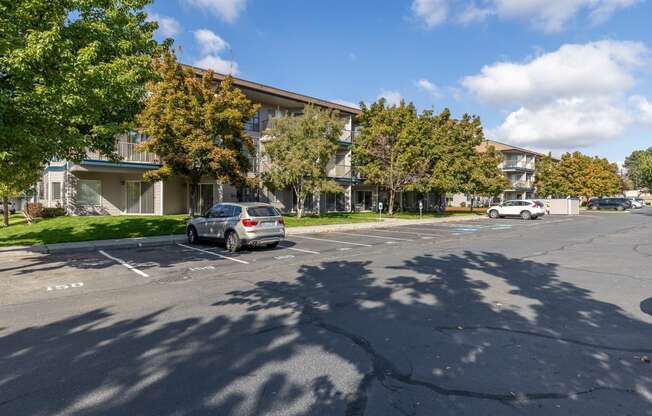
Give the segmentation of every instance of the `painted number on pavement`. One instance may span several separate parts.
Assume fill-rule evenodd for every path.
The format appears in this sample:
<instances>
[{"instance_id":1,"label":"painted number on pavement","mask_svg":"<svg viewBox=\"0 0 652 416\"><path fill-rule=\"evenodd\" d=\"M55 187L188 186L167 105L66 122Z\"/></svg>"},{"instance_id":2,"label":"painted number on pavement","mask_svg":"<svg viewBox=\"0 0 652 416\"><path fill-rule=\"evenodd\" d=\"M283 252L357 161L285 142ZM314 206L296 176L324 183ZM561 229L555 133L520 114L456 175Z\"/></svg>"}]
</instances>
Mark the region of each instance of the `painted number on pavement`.
<instances>
[{"instance_id":1,"label":"painted number on pavement","mask_svg":"<svg viewBox=\"0 0 652 416\"><path fill-rule=\"evenodd\" d=\"M78 282L74 283L57 285L49 286L48 285L47 290L48 292L52 291L65 290L73 288L80 288L84 286L83 282Z\"/></svg>"}]
</instances>

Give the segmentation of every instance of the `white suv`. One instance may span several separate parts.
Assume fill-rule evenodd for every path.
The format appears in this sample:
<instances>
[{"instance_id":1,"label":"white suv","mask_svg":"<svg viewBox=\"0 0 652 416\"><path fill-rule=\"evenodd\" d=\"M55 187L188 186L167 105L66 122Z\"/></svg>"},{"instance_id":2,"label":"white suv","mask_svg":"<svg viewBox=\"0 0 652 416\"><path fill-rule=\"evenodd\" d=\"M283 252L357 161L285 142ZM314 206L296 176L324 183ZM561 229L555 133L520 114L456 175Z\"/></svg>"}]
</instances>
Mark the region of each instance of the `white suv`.
<instances>
[{"instance_id":1,"label":"white suv","mask_svg":"<svg viewBox=\"0 0 652 416\"><path fill-rule=\"evenodd\" d=\"M545 215L545 210L543 205L540 201L524 200L511 200L489 208L487 212L490 218L508 217L510 216L515 217L519 217L525 220L536 219L537 217Z\"/></svg>"}]
</instances>

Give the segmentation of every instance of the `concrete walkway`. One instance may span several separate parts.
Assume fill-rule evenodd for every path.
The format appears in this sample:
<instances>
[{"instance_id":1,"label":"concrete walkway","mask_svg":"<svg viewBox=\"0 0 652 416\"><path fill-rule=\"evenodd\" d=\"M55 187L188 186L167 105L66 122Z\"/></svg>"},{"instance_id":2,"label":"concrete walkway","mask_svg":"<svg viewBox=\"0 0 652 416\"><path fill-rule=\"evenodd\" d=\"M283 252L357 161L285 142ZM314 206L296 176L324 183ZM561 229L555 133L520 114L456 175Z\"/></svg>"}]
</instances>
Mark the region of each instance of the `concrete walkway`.
<instances>
[{"instance_id":1,"label":"concrete walkway","mask_svg":"<svg viewBox=\"0 0 652 416\"><path fill-rule=\"evenodd\" d=\"M0 247L0 252L25 251L54 254L59 253L68 253L90 251L95 251L103 249L115 249L162 246L171 245L186 241L185 234L173 235L130 238L63 243L29 246L20 246ZM417 220L389 219L383 219L383 221L309 226L287 228L286 236L360 230L413 225L484 219L488 217L477 215L464 215L440 218L430 218Z\"/></svg>"}]
</instances>

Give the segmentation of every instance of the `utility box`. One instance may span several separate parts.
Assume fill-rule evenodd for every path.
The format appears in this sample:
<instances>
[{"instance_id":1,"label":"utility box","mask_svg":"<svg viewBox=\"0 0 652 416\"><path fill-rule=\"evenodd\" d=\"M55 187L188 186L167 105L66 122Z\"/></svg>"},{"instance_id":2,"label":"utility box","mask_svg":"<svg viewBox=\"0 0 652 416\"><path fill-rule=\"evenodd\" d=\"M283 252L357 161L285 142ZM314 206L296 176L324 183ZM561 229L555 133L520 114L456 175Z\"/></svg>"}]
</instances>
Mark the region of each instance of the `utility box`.
<instances>
[{"instance_id":1,"label":"utility box","mask_svg":"<svg viewBox=\"0 0 652 416\"><path fill-rule=\"evenodd\" d=\"M580 201L577 199L573 199L570 198L566 199L548 199L544 200L544 204L547 215L579 215L580 211Z\"/></svg>"}]
</instances>

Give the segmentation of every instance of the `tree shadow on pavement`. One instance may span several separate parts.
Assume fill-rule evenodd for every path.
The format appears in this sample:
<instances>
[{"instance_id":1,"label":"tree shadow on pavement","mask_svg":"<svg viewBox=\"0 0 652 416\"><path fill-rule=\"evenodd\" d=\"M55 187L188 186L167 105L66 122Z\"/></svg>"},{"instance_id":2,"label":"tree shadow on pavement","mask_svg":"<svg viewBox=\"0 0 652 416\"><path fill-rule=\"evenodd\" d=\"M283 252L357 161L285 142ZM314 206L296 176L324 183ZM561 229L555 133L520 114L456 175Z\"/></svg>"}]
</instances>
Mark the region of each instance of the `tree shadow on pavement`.
<instances>
[{"instance_id":1,"label":"tree shadow on pavement","mask_svg":"<svg viewBox=\"0 0 652 416\"><path fill-rule=\"evenodd\" d=\"M591 292L562 280L555 264L510 258L492 252L466 252L460 255L417 256L399 265L379 266L367 261L333 261L301 266L296 274L257 283L253 289L229 292L201 316L177 317L175 309L155 311L137 318L122 319L107 309L99 309L42 326L0 332L0 414L148 415L345 415L518 414L527 408L528 414L651 414L652 368L635 357L652 352L650 324L630 318L617 306L596 299Z\"/></svg>"}]
</instances>

